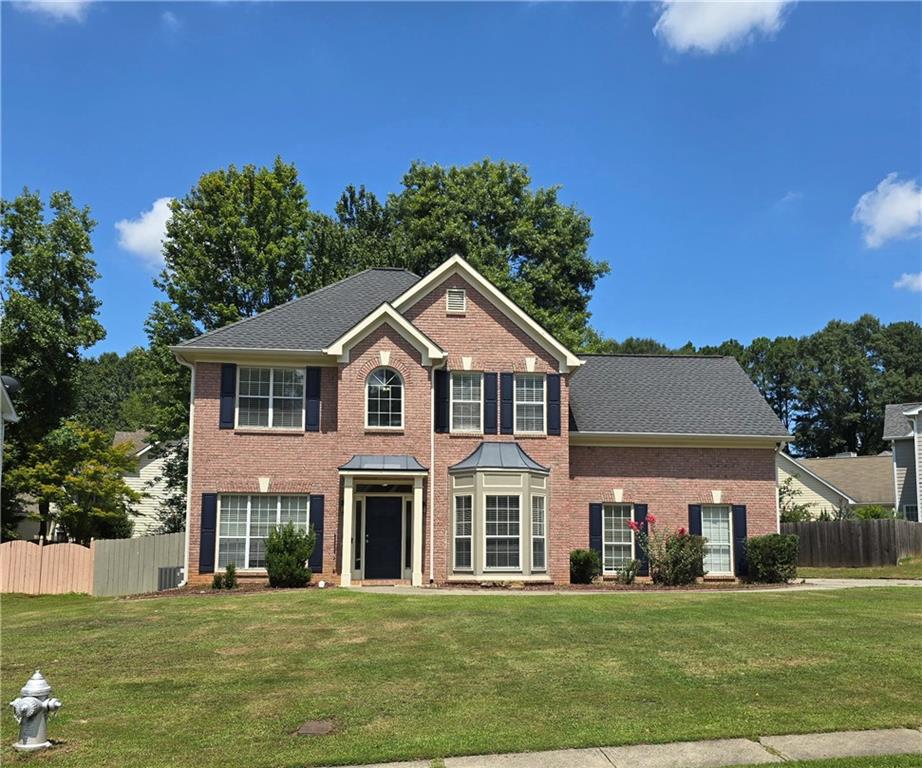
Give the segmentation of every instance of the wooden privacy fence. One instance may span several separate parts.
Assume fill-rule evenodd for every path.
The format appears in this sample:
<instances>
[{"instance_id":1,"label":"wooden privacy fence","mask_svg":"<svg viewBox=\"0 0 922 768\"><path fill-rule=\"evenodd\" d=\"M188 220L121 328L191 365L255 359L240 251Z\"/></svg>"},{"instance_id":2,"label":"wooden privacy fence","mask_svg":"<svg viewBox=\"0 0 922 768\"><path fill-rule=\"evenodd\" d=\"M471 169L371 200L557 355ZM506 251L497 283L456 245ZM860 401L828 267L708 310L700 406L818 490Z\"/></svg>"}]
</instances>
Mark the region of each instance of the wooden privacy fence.
<instances>
[{"instance_id":1,"label":"wooden privacy fence","mask_svg":"<svg viewBox=\"0 0 922 768\"><path fill-rule=\"evenodd\" d=\"M922 523L896 519L882 520L852 520L818 521L781 524L781 533L799 536L799 556L798 565L818 567L857 567L895 565L904 557L922 555Z\"/></svg>"},{"instance_id":2,"label":"wooden privacy fence","mask_svg":"<svg viewBox=\"0 0 922 768\"><path fill-rule=\"evenodd\" d=\"M24 540L0 543L0 592L35 594L87 593L100 596L139 594L177 586L184 558L185 533L175 533L127 539L93 541L89 548L70 543L41 546Z\"/></svg>"}]
</instances>

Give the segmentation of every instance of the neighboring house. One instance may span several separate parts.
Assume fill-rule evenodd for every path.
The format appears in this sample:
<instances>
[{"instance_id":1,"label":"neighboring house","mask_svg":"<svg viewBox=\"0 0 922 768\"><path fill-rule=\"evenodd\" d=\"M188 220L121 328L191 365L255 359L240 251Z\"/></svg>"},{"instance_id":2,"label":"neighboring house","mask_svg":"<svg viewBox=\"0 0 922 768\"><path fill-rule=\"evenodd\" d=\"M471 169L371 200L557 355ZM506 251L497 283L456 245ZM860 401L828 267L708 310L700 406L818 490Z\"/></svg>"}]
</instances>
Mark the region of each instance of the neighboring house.
<instances>
[{"instance_id":1,"label":"neighboring house","mask_svg":"<svg viewBox=\"0 0 922 768\"><path fill-rule=\"evenodd\" d=\"M885 407L884 433L883 437L892 444L892 467L897 508L902 516L910 520L922 521L922 479L920 479L920 466L922 466L922 402L889 404Z\"/></svg>"},{"instance_id":2,"label":"neighboring house","mask_svg":"<svg viewBox=\"0 0 922 768\"><path fill-rule=\"evenodd\" d=\"M848 507L853 511L858 508L872 505L894 508L892 459L889 453L871 456L858 456L853 453L844 453L832 457L803 459L798 459L797 464L840 491L848 500Z\"/></svg>"},{"instance_id":3,"label":"neighboring house","mask_svg":"<svg viewBox=\"0 0 922 768\"><path fill-rule=\"evenodd\" d=\"M167 491L166 484L162 479L166 455L159 455L154 446L149 440L149 432L142 430L128 432L115 432L112 445L129 444L138 463L136 471L123 476L125 483L134 490L142 495L142 500L132 507L133 537L157 533L161 523L159 516L160 505Z\"/></svg>"},{"instance_id":4,"label":"neighboring house","mask_svg":"<svg viewBox=\"0 0 922 768\"><path fill-rule=\"evenodd\" d=\"M628 523L655 514L659 528L687 527L708 537L706 567L711 576L731 577L744 569L745 538L778 531L775 456L790 436L733 357L575 355L457 255L423 278L399 269L371 269L263 313L202 335L172 349L178 360L192 370L186 570L188 581L201 584L232 561L242 574L265 575L265 537L276 524L314 525L318 542L310 564L316 575L340 583L569 582L569 552L590 546L602 555L605 574L614 574L626 561L640 556Z\"/></svg>"},{"instance_id":5,"label":"neighboring house","mask_svg":"<svg viewBox=\"0 0 922 768\"><path fill-rule=\"evenodd\" d=\"M5 441L5 432L7 423L15 423L19 421L19 417L16 412L11 398L11 394L15 393L20 387L19 381L12 377L3 375L0 381L0 480L2 480L2 468L3 452Z\"/></svg>"},{"instance_id":6,"label":"neighboring house","mask_svg":"<svg viewBox=\"0 0 922 768\"><path fill-rule=\"evenodd\" d=\"M811 517L817 518L825 514L833 518L857 503L855 499L808 467L803 460L798 460L780 451L777 455L777 469L779 486L792 477L792 488L798 494L794 500L796 504L808 505Z\"/></svg>"}]
</instances>

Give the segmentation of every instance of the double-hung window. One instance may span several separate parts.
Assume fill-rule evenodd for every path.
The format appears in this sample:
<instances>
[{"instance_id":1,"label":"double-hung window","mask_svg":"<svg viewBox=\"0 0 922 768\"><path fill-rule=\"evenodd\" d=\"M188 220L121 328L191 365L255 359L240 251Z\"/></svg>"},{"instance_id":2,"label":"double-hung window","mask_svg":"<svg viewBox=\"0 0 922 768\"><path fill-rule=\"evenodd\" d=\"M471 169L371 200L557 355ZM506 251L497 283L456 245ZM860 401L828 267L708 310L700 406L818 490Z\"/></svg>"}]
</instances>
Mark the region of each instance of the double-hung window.
<instances>
[{"instance_id":1,"label":"double-hung window","mask_svg":"<svg viewBox=\"0 0 922 768\"><path fill-rule=\"evenodd\" d=\"M303 428L304 408L304 381L305 373L303 369L284 368L240 367L238 381L238 398L237 425L243 427L250 426L284 428Z\"/></svg>"},{"instance_id":2,"label":"double-hung window","mask_svg":"<svg viewBox=\"0 0 922 768\"><path fill-rule=\"evenodd\" d=\"M532 515L532 558L531 567L533 571L541 571L546 570L546 537L547 533L546 504L546 496L533 495L531 499Z\"/></svg>"},{"instance_id":3,"label":"double-hung window","mask_svg":"<svg viewBox=\"0 0 922 768\"><path fill-rule=\"evenodd\" d=\"M485 540L486 568L497 570L519 570L521 566L520 559L521 526L520 513L520 497L515 495L486 495L485 500Z\"/></svg>"},{"instance_id":4,"label":"double-hung window","mask_svg":"<svg viewBox=\"0 0 922 768\"><path fill-rule=\"evenodd\" d=\"M706 539L704 559L704 571L713 574L733 574L732 551L732 527L730 506L702 506L702 536Z\"/></svg>"},{"instance_id":5,"label":"double-hung window","mask_svg":"<svg viewBox=\"0 0 922 768\"><path fill-rule=\"evenodd\" d=\"M388 428L395 429L403 427L404 409L404 402L403 398L404 390L402 378L397 372L389 368L379 368L372 372L368 377L366 384L366 428Z\"/></svg>"},{"instance_id":6,"label":"double-hung window","mask_svg":"<svg viewBox=\"0 0 922 768\"><path fill-rule=\"evenodd\" d=\"M238 568L265 568L265 541L272 529L291 522L297 530L307 531L309 524L309 496L252 495L222 494L220 498L218 534L218 568L224 568L231 562Z\"/></svg>"},{"instance_id":7,"label":"double-hung window","mask_svg":"<svg viewBox=\"0 0 922 768\"><path fill-rule=\"evenodd\" d=\"M545 433L545 376L541 374L516 374L514 390L515 422L515 433Z\"/></svg>"},{"instance_id":8,"label":"double-hung window","mask_svg":"<svg viewBox=\"0 0 922 768\"><path fill-rule=\"evenodd\" d=\"M470 570L472 566L473 500L472 495L459 495L454 497L454 569L459 570Z\"/></svg>"},{"instance_id":9,"label":"double-hung window","mask_svg":"<svg viewBox=\"0 0 922 768\"><path fill-rule=\"evenodd\" d=\"M451 432L465 432L480 433L482 429L482 373L455 372L451 374Z\"/></svg>"},{"instance_id":10,"label":"double-hung window","mask_svg":"<svg viewBox=\"0 0 922 768\"><path fill-rule=\"evenodd\" d=\"M623 570L633 558L633 533L630 528L629 524L632 519L632 505L616 504L605 504L603 508L602 524L603 532L603 573L613 573Z\"/></svg>"}]
</instances>

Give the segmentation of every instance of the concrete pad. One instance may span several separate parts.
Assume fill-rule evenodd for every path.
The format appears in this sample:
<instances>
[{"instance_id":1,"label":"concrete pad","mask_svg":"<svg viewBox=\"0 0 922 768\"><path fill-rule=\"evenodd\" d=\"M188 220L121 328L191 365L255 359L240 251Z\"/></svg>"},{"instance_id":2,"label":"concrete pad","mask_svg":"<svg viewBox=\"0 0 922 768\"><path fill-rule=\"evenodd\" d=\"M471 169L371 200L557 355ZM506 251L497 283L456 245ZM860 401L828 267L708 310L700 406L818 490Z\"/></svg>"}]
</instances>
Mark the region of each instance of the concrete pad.
<instances>
[{"instance_id":1,"label":"concrete pad","mask_svg":"<svg viewBox=\"0 0 922 768\"><path fill-rule=\"evenodd\" d=\"M814 734L764 737L760 738L761 743L791 760L806 760L843 757L908 754L922 754L922 733L909 729L890 729L885 730L851 731Z\"/></svg>"},{"instance_id":2,"label":"concrete pad","mask_svg":"<svg viewBox=\"0 0 922 768\"><path fill-rule=\"evenodd\" d=\"M774 755L755 742L745 739L725 739L705 741L672 743L655 745L640 745L601 749L616 768L718 768L722 766L776 762L781 762L780 758Z\"/></svg>"},{"instance_id":3,"label":"concrete pad","mask_svg":"<svg viewBox=\"0 0 922 768\"><path fill-rule=\"evenodd\" d=\"M445 768L576 768L613 768L600 749L572 749L531 753L522 753L472 756L449 758L445 760Z\"/></svg>"}]
</instances>

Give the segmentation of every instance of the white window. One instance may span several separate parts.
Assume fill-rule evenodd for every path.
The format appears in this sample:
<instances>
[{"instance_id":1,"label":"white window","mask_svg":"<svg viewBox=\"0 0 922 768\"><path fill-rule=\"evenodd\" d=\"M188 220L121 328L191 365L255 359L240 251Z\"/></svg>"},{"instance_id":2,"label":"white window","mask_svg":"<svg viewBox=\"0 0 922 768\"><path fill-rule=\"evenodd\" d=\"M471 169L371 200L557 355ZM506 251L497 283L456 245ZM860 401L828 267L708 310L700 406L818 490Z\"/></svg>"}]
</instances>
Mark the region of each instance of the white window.
<instances>
[{"instance_id":1,"label":"white window","mask_svg":"<svg viewBox=\"0 0 922 768\"><path fill-rule=\"evenodd\" d=\"M446 292L446 312L449 314L464 314L466 311L466 293L465 289L453 288L449 288Z\"/></svg>"},{"instance_id":2,"label":"white window","mask_svg":"<svg viewBox=\"0 0 922 768\"><path fill-rule=\"evenodd\" d=\"M472 570L472 528L473 516L472 501L473 497L469 495L454 496L454 570Z\"/></svg>"},{"instance_id":3,"label":"white window","mask_svg":"<svg viewBox=\"0 0 922 768\"><path fill-rule=\"evenodd\" d=\"M272 529L290 522L299 530L307 531L309 526L309 496L247 495L222 494L219 499L218 548L218 568L224 568L232 561L237 568L265 568L265 541Z\"/></svg>"},{"instance_id":4,"label":"white window","mask_svg":"<svg viewBox=\"0 0 922 768\"><path fill-rule=\"evenodd\" d=\"M503 570L520 570L520 497L511 495L486 495L485 500L485 533L486 569Z\"/></svg>"},{"instance_id":5,"label":"white window","mask_svg":"<svg viewBox=\"0 0 922 768\"><path fill-rule=\"evenodd\" d=\"M292 368L272 368L240 367L238 378L238 396L237 425L243 427L249 426L283 428L303 428L304 409L304 370Z\"/></svg>"},{"instance_id":6,"label":"white window","mask_svg":"<svg viewBox=\"0 0 922 768\"><path fill-rule=\"evenodd\" d=\"M460 373L456 372L451 374L451 432L471 432L480 433L482 429L482 373Z\"/></svg>"},{"instance_id":7,"label":"white window","mask_svg":"<svg viewBox=\"0 0 922 768\"><path fill-rule=\"evenodd\" d=\"M630 528L629 524L632 519L632 505L606 504L603 508L603 573L613 573L623 570L633 558L633 533Z\"/></svg>"},{"instance_id":8,"label":"white window","mask_svg":"<svg viewBox=\"0 0 922 768\"><path fill-rule=\"evenodd\" d=\"M706 573L724 575L733 573L732 550L732 532L731 511L729 506L702 506L702 536L706 539L704 561L704 569Z\"/></svg>"},{"instance_id":9,"label":"white window","mask_svg":"<svg viewBox=\"0 0 922 768\"><path fill-rule=\"evenodd\" d=\"M904 518L911 521L918 521L918 505L903 505Z\"/></svg>"},{"instance_id":10,"label":"white window","mask_svg":"<svg viewBox=\"0 0 922 768\"><path fill-rule=\"evenodd\" d=\"M546 570L546 500L544 496L532 496L532 560L531 567L533 571L541 571Z\"/></svg>"},{"instance_id":11,"label":"white window","mask_svg":"<svg viewBox=\"0 0 922 768\"><path fill-rule=\"evenodd\" d=\"M403 381L397 372L389 368L379 368L372 372L367 379L366 388L366 426L370 428L402 428L404 412Z\"/></svg>"},{"instance_id":12,"label":"white window","mask_svg":"<svg viewBox=\"0 0 922 768\"><path fill-rule=\"evenodd\" d=\"M545 429L545 376L540 374L516 374L515 379L514 395L515 411L515 433L543 433Z\"/></svg>"}]
</instances>

